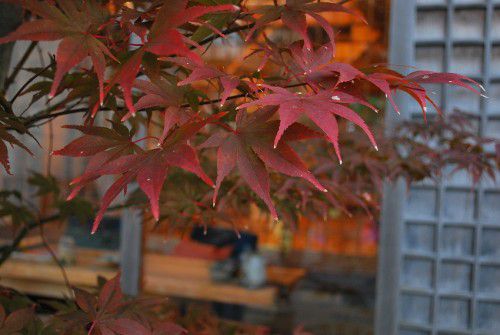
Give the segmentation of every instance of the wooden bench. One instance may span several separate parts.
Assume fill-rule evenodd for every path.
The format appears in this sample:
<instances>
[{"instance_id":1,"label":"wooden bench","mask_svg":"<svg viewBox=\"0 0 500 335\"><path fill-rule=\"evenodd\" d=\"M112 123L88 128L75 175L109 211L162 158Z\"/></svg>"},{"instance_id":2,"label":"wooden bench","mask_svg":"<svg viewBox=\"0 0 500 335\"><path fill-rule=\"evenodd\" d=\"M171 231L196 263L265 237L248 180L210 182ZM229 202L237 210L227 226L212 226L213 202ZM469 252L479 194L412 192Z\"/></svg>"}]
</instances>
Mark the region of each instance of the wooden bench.
<instances>
[{"instance_id":1,"label":"wooden bench","mask_svg":"<svg viewBox=\"0 0 500 335\"><path fill-rule=\"evenodd\" d=\"M268 285L258 289L249 289L233 283L218 283L211 280L210 271L213 261L158 254L144 254L143 292L147 294L168 296L243 305L267 309L274 308L278 295L278 287L291 287L305 275L305 270L298 268L284 268L273 266L268 266ZM68 297L69 293L60 269L56 264L23 260L9 259L0 268L0 285L11 287L25 293L50 297ZM81 249L77 252L78 257L75 265L65 267L69 282L73 285L87 289L96 287L98 275L109 279L116 274L118 270L97 261L102 253L94 250Z\"/></svg>"}]
</instances>

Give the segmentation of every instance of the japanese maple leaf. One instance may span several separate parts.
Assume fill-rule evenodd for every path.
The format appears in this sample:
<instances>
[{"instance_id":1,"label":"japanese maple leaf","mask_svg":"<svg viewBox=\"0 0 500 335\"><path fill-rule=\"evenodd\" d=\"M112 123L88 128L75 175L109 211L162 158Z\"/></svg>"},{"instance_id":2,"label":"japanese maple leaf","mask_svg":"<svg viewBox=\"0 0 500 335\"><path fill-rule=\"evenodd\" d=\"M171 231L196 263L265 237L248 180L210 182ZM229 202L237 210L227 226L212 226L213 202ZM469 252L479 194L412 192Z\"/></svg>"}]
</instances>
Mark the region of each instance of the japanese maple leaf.
<instances>
[{"instance_id":1,"label":"japanese maple leaf","mask_svg":"<svg viewBox=\"0 0 500 335\"><path fill-rule=\"evenodd\" d=\"M120 287L120 273L103 285L97 296L80 289L74 287L75 301L79 311L60 315L59 317L64 323L66 334L73 333L75 328L79 330L82 324L87 324L88 330L87 334L90 335L100 334L105 335L127 335L131 334L144 335L179 335L187 333L183 328L168 321L159 321L138 315L137 311L142 311L153 306L157 306L163 302L158 299L128 299L124 296Z\"/></svg>"},{"instance_id":2,"label":"japanese maple leaf","mask_svg":"<svg viewBox=\"0 0 500 335\"><path fill-rule=\"evenodd\" d=\"M282 67L286 67L286 65L282 58L279 46L267 37L266 34L263 34L264 42L255 41L259 48L254 49L251 53L246 56L245 55L245 59L257 54L263 54L263 57L258 67L257 68L257 72L260 72L264 68L268 61L270 61Z\"/></svg>"},{"instance_id":3,"label":"japanese maple leaf","mask_svg":"<svg viewBox=\"0 0 500 335\"><path fill-rule=\"evenodd\" d=\"M193 147L188 144L188 139L196 133L209 122L213 122L225 114L221 113L201 121L196 120L186 123L177 129L156 149L145 151L138 149L129 154L125 154L120 150L121 145L116 148L111 140L91 137L87 134L75 140L54 154L74 156L94 155L82 176L79 177L72 182L77 190L72 192L70 197L75 195L82 188L90 182L104 175L117 175L118 178L105 193L101 200L100 207L93 224L92 233L96 231L107 209L113 201L122 191L126 191L127 185L135 180L149 199L153 217L157 220L159 219L159 201L160 193L167 176L168 167L178 167L195 174L208 184L213 185L211 180L202 169L198 160L196 152Z\"/></svg>"},{"instance_id":4,"label":"japanese maple leaf","mask_svg":"<svg viewBox=\"0 0 500 335\"><path fill-rule=\"evenodd\" d=\"M160 138L160 143L161 145L174 125L180 125L186 122L192 118L193 112L188 108L182 107L183 93L178 87L174 86L163 79L159 79L152 81L136 80L134 86L146 94L140 98L134 106L138 110L149 108L163 108L163 132ZM128 113L122 120L125 120L132 115Z\"/></svg>"},{"instance_id":5,"label":"japanese maple leaf","mask_svg":"<svg viewBox=\"0 0 500 335\"><path fill-rule=\"evenodd\" d=\"M148 34L145 38L146 42L132 54L129 58L117 71L110 81L107 89L105 93L107 93L113 85L118 84L123 88L125 103L133 116L136 110L132 100L132 87L142 63L142 59L147 51L161 57L165 57L174 55L186 57L192 61L198 63L202 63L201 57L192 51L186 44L196 44L195 42L185 37L178 29L178 28L207 14L224 11L238 11L239 7L232 5L198 6L188 7L188 0L172 0L163 2L165 3L159 10L155 20Z\"/></svg>"},{"instance_id":6,"label":"japanese maple leaf","mask_svg":"<svg viewBox=\"0 0 500 335\"><path fill-rule=\"evenodd\" d=\"M235 130L227 133L216 133L200 146L203 148L218 147L217 156L217 177L213 199L214 206L222 182L234 168L237 168L242 177L248 185L267 205L273 217L277 219L277 213L270 196L270 184L267 167L287 175L305 179L322 191L326 190L308 170L303 162L287 142L320 136L319 134L300 124L296 123L290 126L284 134L279 145L273 148L273 138L278 128L278 122L268 120L275 114L276 108L264 108L251 114L241 111L238 114Z\"/></svg>"},{"instance_id":7,"label":"japanese maple leaf","mask_svg":"<svg viewBox=\"0 0 500 335\"><path fill-rule=\"evenodd\" d=\"M484 90L480 84L465 76L451 73L442 73L427 71L417 71L405 76L397 72L382 66L375 66L363 72L349 64L338 62L331 62L331 48L325 45L315 50L308 50L295 43L290 48L297 75L302 71L306 82L315 88L319 87L342 90L348 93L350 88L354 88L355 80L367 81L376 87L384 94L399 115L400 110L394 99L394 93L398 90L408 93L421 107L425 118L427 110L427 102L431 103L439 113L439 108L428 94L423 84L448 84L463 87L476 93L481 94L474 86Z\"/></svg>"},{"instance_id":8,"label":"japanese maple leaf","mask_svg":"<svg viewBox=\"0 0 500 335\"><path fill-rule=\"evenodd\" d=\"M333 58L333 52L332 48L330 44L326 44L316 49L309 49L301 45L301 43L295 42L290 47L290 52L292 56L296 70L297 74L309 75L310 74L317 71L327 64L331 62Z\"/></svg>"},{"instance_id":9,"label":"japanese maple leaf","mask_svg":"<svg viewBox=\"0 0 500 335\"><path fill-rule=\"evenodd\" d=\"M312 49L312 43L307 32L307 27L306 15L312 17L325 31L329 37L333 50L335 50L335 38L333 29L328 21L322 17L319 13L326 12L342 12L356 15L354 12L340 4L325 2L317 2L313 0L286 0L285 5L270 5L262 6L250 12L261 16L256 21L254 26L249 32L247 36L247 40L251 37L256 30L262 28L268 24L280 19L287 27L301 35L307 48Z\"/></svg>"},{"instance_id":10,"label":"japanese maple leaf","mask_svg":"<svg viewBox=\"0 0 500 335\"><path fill-rule=\"evenodd\" d=\"M33 308L27 308L19 309L14 311L8 315L2 305L0 305L0 334L9 335L16 335L21 334L28 330L24 327L27 327L31 322L35 321L35 314Z\"/></svg>"},{"instance_id":11,"label":"japanese maple leaf","mask_svg":"<svg viewBox=\"0 0 500 335\"><path fill-rule=\"evenodd\" d=\"M409 94L421 107L425 118L427 110L427 102L430 102L439 113L441 111L433 100L429 96L423 84L445 84L459 86L478 94L484 96L481 92L484 88L477 82L465 76L452 73L441 73L429 71L415 71L406 76L400 74L389 69L375 67L372 73L362 74L361 78L365 79L380 89L390 101L395 111L399 113L399 109L393 98L393 92L400 90Z\"/></svg>"},{"instance_id":12,"label":"japanese maple leaf","mask_svg":"<svg viewBox=\"0 0 500 335\"><path fill-rule=\"evenodd\" d=\"M121 327L130 329L130 333L143 334L142 330L143 326L136 321L126 318L114 318L112 314L119 314L117 313L127 305L120 287L120 276L119 274L105 283L99 293L98 297L80 289L74 288L75 298L76 305L86 314L86 317L90 323L88 334L94 334L97 332L104 334L126 334L119 331ZM113 328L118 328L118 332Z\"/></svg>"},{"instance_id":13,"label":"japanese maple leaf","mask_svg":"<svg viewBox=\"0 0 500 335\"><path fill-rule=\"evenodd\" d=\"M90 157L83 176L74 179L71 183L74 187L67 200L72 200L85 185L94 180L98 179L100 175L98 171L102 166L122 156L137 152L142 152L142 149L136 144L130 140L130 133L122 128L121 131L104 127L90 126L64 126L64 128L73 129L77 130L83 133L84 135L76 139L63 148L52 153L54 155L58 155L74 157Z\"/></svg>"},{"instance_id":14,"label":"japanese maple leaf","mask_svg":"<svg viewBox=\"0 0 500 335\"><path fill-rule=\"evenodd\" d=\"M2 126L0 126L0 163L8 174L11 174L10 168L10 164L7 145L6 146L6 142L13 146L17 146L21 148L27 152L32 156L32 153L24 144L11 134Z\"/></svg>"},{"instance_id":15,"label":"japanese maple leaf","mask_svg":"<svg viewBox=\"0 0 500 335\"><path fill-rule=\"evenodd\" d=\"M237 88L240 83L240 79L235 76L227 74L224 72L214 68L208 66L204 64L193 63L189 59L185 58L177 58L175 59L171 58L169 60L186 68L192 71L191 72L190 75L186 78L178 83L179 86L187 85L200 80L218 79L222 88L222 92L220 106L223 106L231 94L233 90Z\"/></svg>"},{"instance_id":16,"label":"japanese maple leaf","mask_svg":"<svg viewBox=\"0 0 500 335\"><path fill-rule=\"evenodd\" d=\"M24 23L15 31L0 39L0 43L12 42L17 40L48 41L61 40L56 52L57 69L53 81L49 96L53 96L57 93L59 85L64 75L86 58L90 57L99 80L99 100L102 104L104 97L103 87L106 64L106 56L115 59L106 46L98 39L99 27L108 20L106 10L96 1L84 1L79 7L76 1L59 0L54 3L50 1L24 0L22 6L41 18Z\"/></svg>"},{"instance_id":17,"label":"japanese maple leaf","mask_svg":"<svg viewBox=\"0 0 500 335\"><path fill-rule=\"evenodd\" d=\"M326 135L334 147L340 162L342 162L339 145L339 131L336 116L339 116L352 122L360 127L367 135L374 147L378 150L376 142L371 131L362 118L353 110L346 106L353 103L358 103L366 106L376 111L374 107L363 100L341 91L329 90L304 94L291 92L283 88L265 85L260 85L274 92L259 99L239 106L238 109L246 108L257 105L262 106L278 106L278 113L280 117L280 124L274 142L274 146L277 147L280 140L287 128L299 120L301 116L305 115L315 123Z\"/></svg>"}]
</instances>

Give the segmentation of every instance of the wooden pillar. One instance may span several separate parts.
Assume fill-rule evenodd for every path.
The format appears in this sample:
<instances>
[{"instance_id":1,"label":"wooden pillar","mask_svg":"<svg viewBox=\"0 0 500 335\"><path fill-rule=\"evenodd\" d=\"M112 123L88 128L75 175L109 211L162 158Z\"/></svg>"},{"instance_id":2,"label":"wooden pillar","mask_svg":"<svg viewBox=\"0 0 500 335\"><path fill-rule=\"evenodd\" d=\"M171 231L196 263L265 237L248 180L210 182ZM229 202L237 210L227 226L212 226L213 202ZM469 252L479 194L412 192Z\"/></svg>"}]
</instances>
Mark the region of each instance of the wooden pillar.
<instances>
[{"instance_id":1,"label":"wooden pillar","mask_svg":"<svg viewBox=\"0 0 500 335\"><path fill-rule=\"evenodd\" d=\"M143 263L142 259L143 239L143 233L142 214L140 210L134 208L124 209L121 216L120 256L121 258L121 286L123 291L126 295L135 296L139 294L142 286L142 277Z\"/></svg>"}]
</instances>

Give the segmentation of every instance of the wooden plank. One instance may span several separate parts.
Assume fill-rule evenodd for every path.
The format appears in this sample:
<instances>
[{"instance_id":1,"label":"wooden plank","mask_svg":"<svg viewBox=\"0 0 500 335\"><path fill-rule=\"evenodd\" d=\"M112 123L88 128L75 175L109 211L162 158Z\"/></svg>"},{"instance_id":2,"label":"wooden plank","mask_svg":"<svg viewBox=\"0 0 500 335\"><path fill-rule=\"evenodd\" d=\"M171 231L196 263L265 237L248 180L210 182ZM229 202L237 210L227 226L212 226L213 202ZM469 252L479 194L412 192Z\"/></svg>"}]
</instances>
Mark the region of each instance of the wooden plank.
<instances>
[{"instance_id":1,"label":"wooden plank","mask_svg":"<svg viewBox=\"0 0 500 335\"><path fill-rule=\"evenodd\" d=\"M39 282L32 279L20 279L0 278L0 285L16 290L25 294L29 294L43 297L52 298L57 298L66 299L71 296L68 291L68 289L65 284L57 283ZM96 288L94 287L79 286L79 288L92 292Z\"/></svg>"},{"instance_id":2,"label":"wooden plank","mask_svg":"<svg viewBox=\"0 0 500 335\"><path fill-rule=\"evenodd\" d=\"M260 289L252 290L233 284L220 284L202 280L193 280L186 277L177 277L165 276L162 272L151 274L146 272L144 278L144 290L146 294L161 295L166 295L217 302L239 304L265 308L271 308L275 303L277 292L276 287L265 287ZM54 297L62 297L67 290L60 269L56 265L14 260L9 260L0 267L0 283L18 289L22 292ZM70 266L65 268L71 284L80 287L96 287L98 274L109 279L115 275L116 271L103 268L94 268L78 266ZM191 259L185 259L189 263ZM174 259L173 261L183 261Z\"/></svg>"},{"instance_id":3,"label":"wooden plank","mask_svg":"<svg viewBox=\"0 0 500 335\"><path fill-rule=\"evenodd\" d=\"M219 302L224 303L238 304L263 308L271 308L275 305L277 293L277 288L268 286L263 288L252 290L237 285L227 284L218 284L210 282L188 280L180 278L160 277L150 276L146 275L144 279L144 289L146 293L162 294L177 297Z\"/></svg>"},{"instance_id":4,"label":"wooden plank","mask_svg":"<svg viewBox=\"0 0 500 335\"><path fill-rule=\"evenodd\" d=\"M177 278L183 278L191 280L211 281L211 276L210 269L214 261L191 258L148 253L144 256L145 262L144 268L147 275L161 276L165 276ZM289 287L294 285L305 276L306 272L305 268L293 267L267 266L267 276L269 284L275 284Z\"/></svg>"},{"instance_id":5,"label":"wooden plank","mask_svg":"<svg viewBox=\"0 0 500 335\"><path fill-rule=\"evenodd\" d=\"M7 260L0 268L0 278L5 278L23 280L32 280L33 282L54 283L60 283L64 284L64 280L59 267L50 263L40 263L23 261ZM97 277L100 276L110 279L115 275L117 271L104 268L94 268L75 266L69 266L65 268L70 283L75 286L86 286L95 287L97 284Z\"/></svg>"},{"instance_id":6,"label":"wooden plank","mask_svg":"<svg viewBox=\"0 0 500 335\"><path fill-rule=\"evenodd\" d=\"M187 278L193 280L197 280L210 281L211 279L210 269L214 261L184 257L148 253L144 255L144 270L147 275L160 276L164 276L180 278Z\"/></svg>"}]
</instances>

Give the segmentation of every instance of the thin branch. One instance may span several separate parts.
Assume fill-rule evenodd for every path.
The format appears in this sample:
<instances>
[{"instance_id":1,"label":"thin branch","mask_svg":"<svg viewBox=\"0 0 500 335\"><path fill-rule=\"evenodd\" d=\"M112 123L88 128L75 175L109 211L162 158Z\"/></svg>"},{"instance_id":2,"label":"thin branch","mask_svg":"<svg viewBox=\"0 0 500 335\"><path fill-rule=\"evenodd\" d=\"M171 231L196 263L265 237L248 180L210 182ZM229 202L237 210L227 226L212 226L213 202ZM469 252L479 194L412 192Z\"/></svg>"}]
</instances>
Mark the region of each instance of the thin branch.
<instances>
[{"instance_id":1,"label":"thin branch","mask_svg":"<svg viewBox=\"0 0 500 335\"><path fill-rule=\"evenodd\" d=\"M63 265L51 247L46 238L44 230L44 225L39 223L39 220L37 220L38 226L40 230L40 235L42 239L42 242L46 250L48 251L52 258L59 268L63 277L66 286L69 292L69 296L73 298L73 290L68 278L66 271Z\"/></svg>"},{"instance_id":2,"label":"thin branch","mask_svg":"<svg viewBox=\"0 0 500 335\"><path fill-rule=\"evenodd\" d=\"M33 75L28 81L24 83L11 100L10 102L11 106L15 100L20 96L26 87L30 84L37 78L52 66L52 63L51 63L38 72Z\"/></svg>"},{"instance_id":3,"label":"thin branch","mask_svg":"<svg viewBox=\"0 0 500 335\"><path fill-rule=\"evenodd\" d=\"M223 31L222 32L223 35L227 35L242 31L253 28L253 26L256 24L252 23L246 25L234 27L235 28L229 28ZM201 45L207 44L221 38L221 36L217 34L214 35L203 40L198 44Z\"/></svg>"},{"instance_id":4,"label":"thin branch","mask_svg":"<svg viewBox=\"0 0 500 335\"><path fill-rule=\"evenodd\" d=\"M0 265L4 263L11 255L14 251L18 250L19 246L21 242L28 234L32 230L36 228L40 225L56 221L56 220L60 219L60 215L54 215L39 220L36 222L29 223L24 225L14 238L12 242L9 246L4 246L0 247Z\"/></svg>"},{"instance_id":5,"label":"thin branch","mask_svg":"<svg viewBox=\"0 0 500 335\"><path fill-rule=\"evenodd\" d=\"M8 259L9 259L12 253L20 249L19 247L21 242L29 233L29 232L46 224L60 220L63 217L59 214L56 214L43 218L35 220L34 222L26 223L17 234L9 245L4 246L0 247L0 266ZM109 212L134 206L139 205L136 203L127 203L118 205L108 208L107 212Z\"/></svg>"},{"instance_id":6,"label":"thin branch","mask_svg":"<svg viewBox=\"0 0 500 335\"><path fill-rule=\"evenodd\" d=\"M26 51L22 57L14 68L14 69L10 76L5 80L4 89L6 92L9 87L14 81L20 71L37 45L39 43L36 41L32 41L34 42L31 42Z\"/></svg>"},{"instance_id":7,"label":"thin branch","mask_svg":"<svg viewBox=\"0 0 500 335\"><path fill-rule=\"evenodd\" d=\"M37 122L49 119L54 119L61 116L82 113L87 113L89 110L85 106L81 108L73 109L69 109L54 113L34 115L33 117L27 119L24 123L25 127L29 128L35 126ZM217 99L207 100L199 103L199 105L208 105L217 103L222 102L220 98ZM240 98L246 97L248 95L243 93L228 97L226 100L234 100ZM298 83L296 84L288 85L284 88L291 88L305 86L308 84L306 83ZM186 108L190 106L189 104L184 104L179 107Z\"/></svg>"},{"instance_id":8,"label":"thin branch","mask_svg":"<svg viewBox=\"0 0 500 335\"><path fill-rule=\"evenodd\" d=\"M69 109L54 113L36 115L27 119L24 123L25 127L30 127L35 126L36 122L48 119L53 119L61 116L75 114L81 113L85 113L89 111L89 109L85 107L86 108Z\"/></svg>"}]
</instances>

